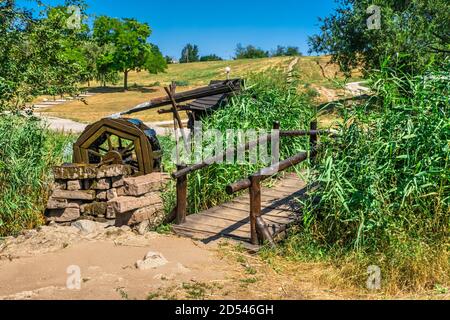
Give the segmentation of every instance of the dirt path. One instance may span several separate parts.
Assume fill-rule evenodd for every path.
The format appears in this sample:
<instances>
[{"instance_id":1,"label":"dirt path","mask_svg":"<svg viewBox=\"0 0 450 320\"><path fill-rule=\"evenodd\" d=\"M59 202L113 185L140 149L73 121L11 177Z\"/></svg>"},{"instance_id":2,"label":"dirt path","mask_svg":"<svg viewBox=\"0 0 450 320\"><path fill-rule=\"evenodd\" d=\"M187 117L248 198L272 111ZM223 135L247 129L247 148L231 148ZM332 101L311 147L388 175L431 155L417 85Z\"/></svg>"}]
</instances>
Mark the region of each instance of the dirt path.
<instances>
[{"instance_id":1,"label":"dirt path","mask_svg":"<svg viewBox=\"0 0 450 320\"><path fill-rule=\"evenodd\" d=\"M308 265L309 272L280 275L256 256L251 256L236 248L234 244L216 244L207 246L202 243L170 235L163 235L150 232L143 235L138 235L129 230L99 227L97 231L87 235L82 233L75 227L45 226L38 231L31 230L16 238L8 238L0 244L0 299L172 299L176 298L201 299L256 299L261 298L278 299L290 297L301 299L320 297L331 299L344 296L342 293L330 291L317 283L317 273L311 271L316 267ZM167 262L150 270L140 270L134 265L150 251L155 252L166 258ZM79 266L81 280L80 289L69 289L66 284L70 274L67 273L70 266Z\"/></svg>"},{"instance_id":2,"label":"dirt path","mask_svg":"<svg viewBox=\"0 0 450 320\"><path fill-rule=\"evenodd\" d=\"M18 237L0 240L0 300L7 299L192 299L328 299L385 299L385 296L343 288L337 288L334 282L335 270L328 265L321 263L304 263L286 260L277 256L266 261L261 259L258 255L250 255L232 242L216 243L207 246L202 243L170 235L165 235L149 232L143 235L139 235L126 228L106 227L100 224L96 230L88 234L82 233L76 227L45 226L37 230L26 231ZM136 262L143 259L149 251L162 257L164 261L147 270L142 270L136 267ZM75 267L79 269L80 288L67 287L68 280L73 279ZM449 295L439 295L432 293L427 295L394 297L420 299L428 298L449 299Z\"/></svg>"},{"instance_id":3,"label":"dirt path","mask_svg":"<svg viewBox=\"0 0 450 320\"><path fill-rule=\"evenodd\" d=\"M60 118L46 115L45 113L34 113L34 115L39 117L45 121L48 125L49 129L55 131L59 131L70 132L78 134L83 132L86 128L87 124L82 123L67 119ZM145 124L156 131L157 135L167 136L169 135L173 135L173 129L170 129L170 127L165 127L173 123L173 121L164 121L162 122L146 122Z\"/></svg>"},{"instance_id":4,"label":"dirt path","mask_svg":"<svg viewBox=\"0 0 450 320\"><path fill-rule=\"evenodd\" d=\"M287 71L287 73L291 73L296 65L297 65L300 59L299 57L295 57L290 63L288 66Z\"/></svg>"},{"instance_id":5,"label":"dirt path","mask_svg":"<svg viewBox=\"0 0 450 320\"><path fill-rule=\"evenodd\" d=\"M84 131L87 125L82 123L76 122L72 120L68 119L64 119L55 117L48 116L44 114L40 113L35 113L33 114L37 116L44 120L48 125L49 129L53 130L54 131L60 131L76 133L80 133Z\"/></svg>"},{"instance_id":6,"label":"dirt path","mask_svg":"<svg viewBox=\"0 0 450 320\"><path fill-rule=\"evenodd\" d=\"M114 228L87 236L82 235L75 227L43 227L40 232L29 231L16 239L9 239L0 246L0 299L121 299L127 297L145 299L150 294L170 285L186 283L223 281L226 277L225 265L211 250L200 243L195 243L189 240L152 233L140 236L130 231ZM140 270L135 267L135 262L141 259L150 251L159 252L168 260L166 264L152 270ZM68 278L67 268L72 265L79 266L82 280L80 290L70 290L65 286Z\"/></svg>"},{"instance_id":7,"label":"dirt path","mask_svg":"<svg viewBox=\"0 0 450 320\"><path fill-rule=\"evenodd\" d=\"M345 87L346 91L348 91L352 96L356 96L364 94L369 92L370 90L370 89L362 85L365 83L361 82L350 82L352 83L347 83Z\"/></svg>"},{"instance_id":8,"label":"dirt path","mask_svg":"<svg viewBox=\"0 0 450 320\"><path fill-rule=\"evenodd\" d=\"M151 232L141 235L136 234L129 230L112 227L106 228L100 224L96 230L88 234L81 233L76 227L45 226L37 230L28 231L16 238L8 238L0 244L0 299L180 299L332 299L349 297L355 294L339 290L334 290L322 284L320 280L327 268L321 265L296 263L288 267L280 258L275 263L269 264L263 261L256 255L251 255L242 250L233 243L214 243L207 246L202 243L170 235L163 235ZM150 251L157 253L167 259L165 263L148 270L140 270L134 265ZM80 289L70 289L66 286L69 275L67 271L70 266L77 266L80 271Z\"/></svg>"},{"instance_id":9,"label":"dirt path","mask_svg":"<svg viewBox=\"0 0 450 320\"><path fill-rule=\"evenodd\" d=\"M286 72L288 75L287 82L290 83L294 80L292 73L293 73L294 67L298 64L300 59L299 57L295 57L290 63L287 68Z\"/></svg>"}]
</instances>

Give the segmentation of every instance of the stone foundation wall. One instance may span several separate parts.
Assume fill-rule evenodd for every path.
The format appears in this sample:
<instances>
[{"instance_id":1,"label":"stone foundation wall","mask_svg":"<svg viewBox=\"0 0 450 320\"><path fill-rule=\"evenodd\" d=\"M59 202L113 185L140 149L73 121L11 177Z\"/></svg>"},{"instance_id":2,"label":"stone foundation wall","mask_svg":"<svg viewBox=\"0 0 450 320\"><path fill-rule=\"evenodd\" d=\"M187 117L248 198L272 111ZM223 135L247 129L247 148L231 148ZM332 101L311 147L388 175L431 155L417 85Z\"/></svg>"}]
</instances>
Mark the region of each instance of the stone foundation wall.
<instances>
[{"instance_id":1,"label":"stone foundation wall","mask_svg":"<svg viewBox=\"0 0 450 320\"><path fill-rule=\"evenodd\" d=\"M131 169L124 165L111 165L99 167L88 165L65 165L53 168L54 180L51 196L48 201L45 214L47 222L53 221L57 223L67 224L77 220L91 220L99 222L105 222L119 227L124 225L134 226L144 222L151 227L157 227L165 218L161 193L168 179L167 175L160 173L155 173L138 177L130 177Z\"/></svg>"}]
</instances>

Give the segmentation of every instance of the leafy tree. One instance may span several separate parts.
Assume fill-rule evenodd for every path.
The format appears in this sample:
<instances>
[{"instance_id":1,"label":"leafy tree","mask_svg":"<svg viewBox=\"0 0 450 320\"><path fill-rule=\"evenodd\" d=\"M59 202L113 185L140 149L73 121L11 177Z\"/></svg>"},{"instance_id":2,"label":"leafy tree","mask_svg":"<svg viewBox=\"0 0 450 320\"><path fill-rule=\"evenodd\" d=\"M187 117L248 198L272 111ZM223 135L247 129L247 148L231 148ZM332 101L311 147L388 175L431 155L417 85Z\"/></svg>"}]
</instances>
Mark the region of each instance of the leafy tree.
<instances>
[{"instance_id":1,"label":"leafy tree","mask_svg":"<svg viewBox=\"0 0 450 320\"><path fill-rule=\"evenodd\" d=\"M96 66L95 75L95 79L101 83L105 88L107 82L113 83L117 83L119 79L118 72L115 68L114 59L114 45L111 43L99 44L98 42L94 42L97 46L99 50L98 53L95 64Z\"/></svg>"},{"instance_id":2,"label":"leafy tree","mask_svg":"<svg viewBox=\"0 0 450 320\"><path fill-rule=\"evenodd\" d=\"M272 55L273 57L288 56L302 56L302 54L299 49L298 47L290 46L286 47L282 46L279 45L273 52Z\"/></svg>"},{"instance_id":3,"label":"leafy tree","mask_svg":"<svg viewBox=\"0 0 450 320\"><path fill-rule=\"evenodd\" d=\"M450 53L450 2L446 0L427 1L423 0L404 0L400 1L384 0L339 0L336 12L321 20L321 33L309 38L311 52L333 54L333 62L337 62L343 71L348 72L353 68L363 66L366 72L379 67L381 61L386 61L390 67L394 67L408 73L418 73L428 65L440 64ZM381 22L380 28L369 28L367 21L371 22L376 12L368 9L372 5L376 5L380 8Z\"/></svg>"},{"instance_id":4,"label":"leafy tree","mask_svg":"<svg viewBox=\"0 0 450 320\"><path fill-rule=\"evenodd\" d=\"M215 54L209 54L211 55L202 56L200 59L200 61L204 62L209 61L223 61L223 59L217 55Z\"/></svg>"},{"instance_id":5,"label":"leafy tree","mask_svg":"<svg viewBox=\"0 0 450 320\"><path fill-rule=\"evenodd\" d=\"M174 58L170 56L167 55L163 58L165 58L167 64L172 64L174 60Z\"/></svg>"},{"instance_id":6,"label":"leafy tree","mask_svg":"<svg viewBox=\"0 0 450 320\"><path fill-rule=\"evenodd\" d=\"M36 55L32 60L34 63L37 60L45 66L44 73L45 77L43 79L41 74L34 74L40 79L39 83L42 88L40 92L55 95L60 95L70 92L78 88L78 83L87 80L88 66L87 58L84 54L84 46L88 40L88 26L80 21L80 25L76 27L69 26L68 22L71 15L66 6L57 6L46 10L46 16L40 20L34 27L29 35L29 40L36 45L32 49Z\"/></svg>"},{"instance_id":7,"label":"leafy tree","mask_svg":"<svg viewBox=\"0 0 450 320\"><path fill-rule=\"evenodd\" d=\"M147 42L147 38L151 35L151 30L147 23L141 23L134 19L119 19L102 16L95 19L93 37L96 42L106 49L99 58L103 75L113 71L122 72L124 76L124 90L128 90L128 75L130 71L137 71L146 70L150 73L156 74L165 70L167 66L166 61L157 47Z\"/></svg>"},{"instance_id":8,"label":"leafy tree","mask_svg":"<svg viewBox=\"0 0 450 320\"><path fill-rule=\"evenodd\" d=\"M180 63L198 62L200 58L199 57L199 49L197 45L187 44L183 49L181 54Z\"/></svg>"},{"instance_id":9,"label":"leafy tree","mask_svg":"<svg viewBox=\"0 0 450 320\"><path fill-rule=\"evenodd\" d=\"M235 59L249 59L264 58L269 57L269 52L256 47L252 45L248 45L247 47L244 47L240 44L238 44L236 50L236 54Z\"/></svg>"},{"instance_id":10,"label":"leafy tree","mask_svg":"<svg viewBox=\"0 0 450 320\"><path fill-rule=\"evenodd\" d=\"M158 46L153 44L150 44L150 50L147 59L145 60L144 69L153 74L156 74L160 72L164 72L167 67L166 59L163 56Z\"/></svg>"},{"instance_id":11,"label":"leafy tree","mask_svg":"<svg viewBox=\"0 0 450 320\"><path fill-rule=\"evenodd\" d=\"M80 8L80 13L84 13L85 5L82 0L67 0L64 6L50 7L35 15L25 7L17 5L16 1L12 0L0 2L0 108L5 109L16 110L22 107L35 96L41 94L49 94L76 93L78 89L78 83L86 74L86 66L83 62L84 57L79 48L86 39L88 28L81 20L78 28L71 28L67 22L71 15L66 6L75 5Z\"/></svg>"},{"instance_id":12,"label":"leafy tree","mask_svg":"<svg viewBox=\"0 0 450 320\"><path fill-rule=\"evenodd\" d=\"M290 46L289 45L286 49L285 56L301 56L303 55L301 51L300 51L298 47Z\"/></svg>"}]
</instances>

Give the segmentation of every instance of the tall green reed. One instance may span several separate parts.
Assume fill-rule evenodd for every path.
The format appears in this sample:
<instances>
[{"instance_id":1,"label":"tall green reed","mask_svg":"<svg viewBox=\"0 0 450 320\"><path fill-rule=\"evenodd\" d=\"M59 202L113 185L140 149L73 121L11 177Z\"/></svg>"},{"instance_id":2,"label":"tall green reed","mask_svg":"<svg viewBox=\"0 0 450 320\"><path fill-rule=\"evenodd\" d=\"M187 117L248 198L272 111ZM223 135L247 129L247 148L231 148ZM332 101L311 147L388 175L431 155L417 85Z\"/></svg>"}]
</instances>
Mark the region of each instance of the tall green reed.
<instances>
[{"instance_id":1,"label":"tall green reed","mask_svg":"<svg viewBox=\"0 0 450 320\"><path fill-rule=\"evenodd\" d=\"M351 109L343 109L344 121L340 128L341 136L337 141L323 141L323 148L317 159L317 178L321 186L313 195L321 201L317 204L308 203L301 228L288 242L286 248L289 256L302 255L306 239L323 254L324 250L335 257L337 262L343 262L350 256L358 256L357 261L363 264L372 263L383 267L389 281L400 287L417 288L417 284L430 285L437 281L447 281L450 273L448 259L450 220L450 74L447 69L434 71L420 76L398 75L395 70L383 70L373 75L372 84L380 99L371 99L367 104L355 106Z\"/></svg>"},{"instance_id":2,"label":"tall green reed","mask_svg":"<svg viewBox=\"0 0 450 320\"><path fill-rule=\"evenodd\" d=\"M31 228L42 223L42 214L47 196L49 184L51 183L51 166L59 164L64 161L69 161L71 156L71 144L73 137L48 131L42 121L36 118L31 118L14 115L1 115L0 120L0 236L16 234L23 229Z\"/></svg>"}]
</instances>

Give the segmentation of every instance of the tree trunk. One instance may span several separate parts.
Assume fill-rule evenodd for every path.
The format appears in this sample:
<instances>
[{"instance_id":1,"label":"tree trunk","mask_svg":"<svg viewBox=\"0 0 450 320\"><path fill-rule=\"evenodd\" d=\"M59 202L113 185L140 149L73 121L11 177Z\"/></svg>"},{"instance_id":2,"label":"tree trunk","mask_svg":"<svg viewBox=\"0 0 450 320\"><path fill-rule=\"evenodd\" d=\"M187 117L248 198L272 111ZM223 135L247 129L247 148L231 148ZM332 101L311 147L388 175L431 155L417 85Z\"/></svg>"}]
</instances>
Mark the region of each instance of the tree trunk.
<instances>
[{"instance_id":1,"label":"tree trunk","mask_svg":"<svg viewBox=\"0 0 450 320\"><path fill-rule=\"evenodd\" d=\"M124 91L127 91L128 89L128 70L125 70L124 73Z\"/></svg>"}]
</instances>

